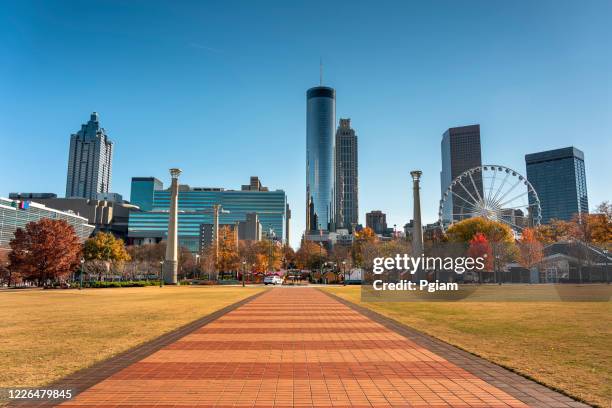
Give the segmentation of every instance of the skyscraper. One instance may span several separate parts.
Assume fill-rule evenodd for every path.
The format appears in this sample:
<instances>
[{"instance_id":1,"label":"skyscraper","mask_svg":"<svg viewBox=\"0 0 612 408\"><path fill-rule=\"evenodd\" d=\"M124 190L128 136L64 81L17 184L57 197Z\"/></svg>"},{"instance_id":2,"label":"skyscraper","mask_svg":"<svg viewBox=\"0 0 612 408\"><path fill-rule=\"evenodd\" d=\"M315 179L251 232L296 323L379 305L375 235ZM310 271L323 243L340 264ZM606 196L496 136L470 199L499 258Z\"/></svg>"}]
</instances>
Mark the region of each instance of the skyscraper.
<instances>
[{"instance_id":1,"label":"skyscraper","mask_svg":"<svg viewBox=\"0 0 612 408\"><path fill-rule=\"evenodd\" d=\"M583 152L575 147L568 147L559 149L529 154L525 156L527 178L532 185L538 195L542 211L542 223L548 223L551 219L569 220L576 214L588 213L588 202L584 158Z\"/></svg>"},{"instance_id":2,"label":"skyscraper","mask_svg":"<svg viewBox=\"0 0 612 408\"><path fill-rule=\"evenodd\" d=\"M109 140L104 129L100 127L98 114L93 111L87 124L82 125L81 130L71 135L66 188L66 197L78 197L90 199L96 199L99 193L108 193L111 187L113 143Z\"/></svg>"},{"instance_id":3,"label":"skyscraper","mask_svg":"<svg viewBox=\"0 0 612 408\"><path fill-rule=\"evenodd\" d=\"M377 234L381 235L385 233L387 229L386 214L379 210L373 210L373 211L366 213L366 226L371 229Z\"/></svg>"},{"instance_id":4,"label":"skyscraper","mask_svg":"<svg viewBox=\"0 0 612 408\"><path fill-rule=\"evenodd\" d=\"M350 119L340 119L340 124L336 133L335 142L336 180L336 229L346 229L352 232L354 227L358 224L358 148L357 137L354 130L350 125Z\"/></svg>"},{"instance_id":5,"label":"skyscraper","mask_svg":"<svg viewBox=\"0 0 612 408\"><path fill-rule=\"evenodd\" d=\"M440 175L441 181L441 195L443 194L454 179L466 170L482 165L481 157L480 126L478 124L460 127L450 128L443 134L441 144L442 170ZM447 213L443 214L443 220L448 221L465 217L459 217L458 214L465 214L470 212L470 208L467 207L466 201L462 201L462 197L469 197L470 193L473 197L482 196L482 177L480 173L473 176L476 190L473 185L464 186L467 191L457 194L459 197L452 196L448 198L450 202Z\"/></svg>"},{"instance_id":6,"label":"skyscraper","mask_svg":"<svg viewBox=\"0 0 612 408\"><path fill-rule=\"evenodd\" d=\"M335 231L335 218L334 214L336 205L334 192L335 176L335 166L334 162L335 146L334 136L335 130L335 89L327 87L319 86L307 90L307 135L306 158L306 225L307 233L319 230L326 231Z\"/></svg>"}]
</instances>

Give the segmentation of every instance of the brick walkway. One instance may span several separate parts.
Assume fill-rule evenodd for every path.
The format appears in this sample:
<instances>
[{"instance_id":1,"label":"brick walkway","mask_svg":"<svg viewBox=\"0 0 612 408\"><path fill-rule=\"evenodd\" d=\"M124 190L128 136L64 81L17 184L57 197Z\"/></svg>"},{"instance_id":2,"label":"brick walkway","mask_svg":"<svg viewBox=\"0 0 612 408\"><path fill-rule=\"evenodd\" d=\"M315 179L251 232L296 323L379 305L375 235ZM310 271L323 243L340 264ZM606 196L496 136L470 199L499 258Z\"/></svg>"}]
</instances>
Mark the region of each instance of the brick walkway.
<instances>
[{"instance_id":1,"label":"brick walkway","mask_svg":"<svg viewBox=\"0 0 612 408\"><path fill-rule=\"evenodd\" d=\"M505 407L528 407L514 396L431 351L385 324L377 321L325 294L312 288L278 288L270 291L230 311L219 318L157 349L147 356L125 366L64 404L67 408L129 406L166 408L198 405L202 407ZM563 405L562 400L540 401L528 406L574 406L569 398L561 396L571 403Z\"/></svg>"}]
</instances>

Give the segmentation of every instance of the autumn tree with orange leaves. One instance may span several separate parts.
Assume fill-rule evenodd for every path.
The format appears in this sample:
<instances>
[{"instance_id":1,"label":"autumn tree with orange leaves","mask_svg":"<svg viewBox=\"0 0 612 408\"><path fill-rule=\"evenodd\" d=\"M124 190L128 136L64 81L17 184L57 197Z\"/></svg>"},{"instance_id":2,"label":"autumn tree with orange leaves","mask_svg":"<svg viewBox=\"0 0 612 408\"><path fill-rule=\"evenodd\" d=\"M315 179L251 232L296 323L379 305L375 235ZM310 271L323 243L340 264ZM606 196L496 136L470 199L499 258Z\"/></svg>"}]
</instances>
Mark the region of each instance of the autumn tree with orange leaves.
<instances>
[{"instance_id":1,"label":"autumn tree with orange leaves","mask_svg":"<svg viewBox=\"0 0 612 408\"><path fill-rule=\"evenodd\" d=\"M376 251L372 251L372 250L378 240L377 236L372 228L366 227L354 232L354 240L351 252L352 260L354 266L363 267L370 263L370 256L367 255Z\"/></svg>"},{"instance_id":2,"label":"autumn tree with orange leaves","mask_svg":"<svg viewBox=\"0 0 612 408\"><path fill-rule=\"evenodd\" d=\"M240 263L236 241L236 235L229 226L224 226L219 229L218 250L218 255L216 261L216 266L218 271L222 272L237 271L239 267Z\"/></svg>"},{"instance_id":3,"label":"autumn tree with orange leaves","mask_svg":"<svg viewBox=\"0 0 612 408\"><path fill-rule=\"evenodd\" d=\"M481 232L477 232L469 242L468 256L474 259L479 258L483 258L485 266L484 267L484 271L493 271L493 251L488 239L485 234ZM483 270L479 270L479 282L482 282L482 274Z\"/></svg>"},{"instance_id":4,"label":"autumn tree with orange leaves","mask_svg":"<svg viewBox=\"0 0 612 408\"><path fill-rule=\"evenodd\" d=\"M73 228L64 220L53 220L44 218L38 221L29 223L23 228L18 228L15 232L15 236L10 242L9 267L15 273L19 274L24 280L35 281L39 286L44 284L48 281L54 281L68 277L79 266L82 250L82 246Z\"/></svg>"},{"instance_id":5,"label":"autumn tree with orange leaves","mask_svg":"<svg viewBox=\"0 0 612 408\"><path fill-rule=\"evenodd\" d=\"M543 260L543 247L542 243L538 241L535 230L531 228L524 228L521 238L518 243L519 259L520 264L526 268L531 268Z\"/></svg>"}]
</instances>

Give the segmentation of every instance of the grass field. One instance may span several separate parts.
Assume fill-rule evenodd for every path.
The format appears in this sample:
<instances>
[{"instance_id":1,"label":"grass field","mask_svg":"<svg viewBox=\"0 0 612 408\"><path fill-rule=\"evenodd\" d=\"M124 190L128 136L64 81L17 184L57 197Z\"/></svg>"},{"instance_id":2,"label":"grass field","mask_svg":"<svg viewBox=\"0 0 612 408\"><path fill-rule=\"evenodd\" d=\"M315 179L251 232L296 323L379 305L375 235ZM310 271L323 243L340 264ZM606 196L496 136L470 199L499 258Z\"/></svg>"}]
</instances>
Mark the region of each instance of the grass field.
<instances>
[{"instance_id":1,"label":"grass field","mask_svg":"<svg viewBox=\"0 0 612 408\"><path fill-rule=\"evenodd\" d=\"M357 303L414 328L535 379L551 387L559 389L593 404L609 407L612 400L612 302L398 302L377 303L361 301L359 286L324 288L328 291L352 302Z\"/></svg>"},{"instance_id":2,"label":"grass field","mask_svg":"<svg viewBox=\"0 0 612 408\"><path fill-rule=\"evenodd\" d=\"M18 291L0 292L0 310L2 314L0 321L0 387L19 386L40 386L149 340L258 292L262 288L222 287L177 287L167 286L163 288L156 287L74 290Z\"/></svg>"}]
</instances>

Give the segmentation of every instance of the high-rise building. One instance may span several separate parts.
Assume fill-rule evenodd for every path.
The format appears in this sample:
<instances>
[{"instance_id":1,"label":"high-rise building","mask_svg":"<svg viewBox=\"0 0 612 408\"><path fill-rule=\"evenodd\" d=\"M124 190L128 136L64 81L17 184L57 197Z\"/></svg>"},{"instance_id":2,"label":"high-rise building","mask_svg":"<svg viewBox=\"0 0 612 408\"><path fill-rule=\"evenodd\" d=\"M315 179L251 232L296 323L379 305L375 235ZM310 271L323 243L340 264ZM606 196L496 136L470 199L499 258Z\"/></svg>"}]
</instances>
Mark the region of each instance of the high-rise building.
<instances>
[{"instance_id":1,"label":"high-rise building","mask_svg":"<svg viewBox=\"0 0 612 408\"><path fill-rule=\"evenodd\" d=\"M218 224L222 226L228 225L233 228L237 223L252 232L243 229L244 235L239 231L239 236L250 237L272 230L277 239L285 244L287 237L286 231L288 212L286 193L282 190L270 190L260 185L258 189L226 190L222 188L194 187L180 184L178 195L178 235L179 245L187 248L195 253L201 250L203 242L208 242L207 234L214 222L214 205L220 205ZM164 189L160 181L151 177L133 177L132 182L132 192L137 194L130 196L130 202L143 210L130 212L128 228L128 241L135 244L154 243L166 239L168 226L168 214L170 206L170 189ZM252 227L258 222L260 227Z\"/></svg>"},{"instance_id":2,"label":"high-rise building","mask_svg":"<svg viewBox=\"0 0 612 408\"><path fill-rule=\"evenodd\" d=\"M482 165L481 157L480 126L477 124L461 127L449 128L443 135L441 143L442 169L440 176L441 180L441 194L442 196L453 180L466 170ZM472 212L466 201L462 200L462 196L467 199L471 193L472 197L482 196L483 191L482 178L482 174L478 173L473 176L475 187L472 184L464 186L467 191L459 190L456 194L460 197L451 196L447 199L450 205L447 208L447 213L443 214L443 220L448 221L462 219L466 218L464 214Z\"/></svg>"},{"instance_id":3,"label":"high-rise building","mask_svg":"<svg viewBox=\"0 0 612 408\"><path fill-rule=\"evenodd\" d=\"M386 214L379 210L376 210L366 213L366 226L371 229L377 234L381 235L386 233L387 229Z\"/></svg>"},{"instance_id":4,"label":"high-rise building","mask_svg":"<svg viewBox=\"0 0 612 408\"><path fill-rule=\"evenodd\" d=\"M357 137L354 130L350 125L350 119L340 119L340 123L336 133L335 145L336 179L336 185L335 189L336 195L336 229L346 229L352 232L354 228L358 223L358 144Z\"/></svg>"},{"instance_id":5,"label":"high-rise building","mask_svg":"<svg viewBox=\"0 0 612 408\"><path fill-rule=\"evenodd\" d=\"M334 188L335 182L334 146L335 142L335 89L327 87L319 86L307 90L307 131L306 162L306 226L307 232L314 232L318 230L335 231L335 218L334 214L336 205Z\"/></svg>"},{"instance_id":6,"label":"high-rise building","mask_svg":"<svg viewBox=\"0 0 612 408\"><path fill-rule=\"evenodd\" d=\"M66 188L66 197L77 197L91 199L96 199L99 193L108 193L111 187L113 142L109 140L104 128L100 127L98 114L93 111L88 122L82 125L81 130L71 135Z\"/></svg>"},{"instance_id":7,"label":"high-rise building","mask_svg":"<svg viewBox=\"0 0 612 408\"><path fill-rule=\"evenodd\" d=\"M537 193L541 205L542 223L548 223L551 219L569 220L576 214L588 213L588 202L584 158L584 152L574 147L569 147L530 154L525 156L527 178Z\"/></svg>"}]
</instances>

